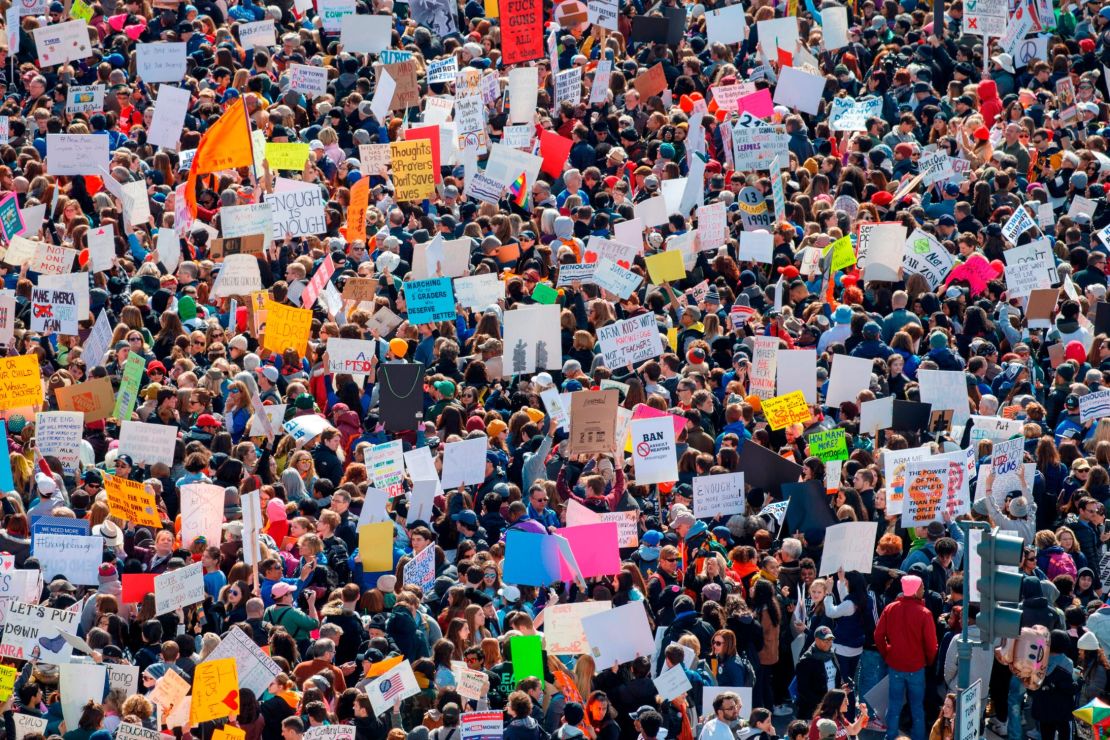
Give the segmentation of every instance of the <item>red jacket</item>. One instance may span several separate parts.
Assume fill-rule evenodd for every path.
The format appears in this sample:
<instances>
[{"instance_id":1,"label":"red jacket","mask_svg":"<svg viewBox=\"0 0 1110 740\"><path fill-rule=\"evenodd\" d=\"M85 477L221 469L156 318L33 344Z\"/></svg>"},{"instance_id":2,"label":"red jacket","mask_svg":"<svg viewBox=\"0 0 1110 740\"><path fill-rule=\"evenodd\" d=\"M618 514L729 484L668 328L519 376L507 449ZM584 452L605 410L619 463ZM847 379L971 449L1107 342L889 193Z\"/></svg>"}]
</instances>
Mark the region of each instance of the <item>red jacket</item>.
<instances>
[{"instance_id":1,"label":"red jacket","mask_svg":"<svg viewBox=\"0 0 1110 740\"><path fill-rule=\"evenodd\" d=\"M903 595L884 609L875 630L876 647L888 666L896 671L915 672L931 664L937 655L938 647L934 617L921 599L909 597Z\"/></svg>"}]
</instances>

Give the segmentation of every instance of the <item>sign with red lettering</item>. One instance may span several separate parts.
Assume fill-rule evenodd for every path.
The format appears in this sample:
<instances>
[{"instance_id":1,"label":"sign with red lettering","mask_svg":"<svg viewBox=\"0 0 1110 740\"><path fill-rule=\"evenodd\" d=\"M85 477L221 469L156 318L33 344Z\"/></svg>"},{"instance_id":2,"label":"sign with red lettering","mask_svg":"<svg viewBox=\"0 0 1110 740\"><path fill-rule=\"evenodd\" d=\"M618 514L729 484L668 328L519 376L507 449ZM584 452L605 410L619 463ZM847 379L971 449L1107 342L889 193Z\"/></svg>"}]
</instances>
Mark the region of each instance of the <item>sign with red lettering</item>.
<instances>
[{"instance_id":1,"label":"sign with red lettering","mask_svg":"<svg viewBox=\"0 0 1110 740\"><path fill-rule=\"evenodd\" d=\"M499 15L501 19L502 47L502 64L513 65L538 59L544 57L543 10L542 0L498 0Z\"/></svg>"}]
</instances>

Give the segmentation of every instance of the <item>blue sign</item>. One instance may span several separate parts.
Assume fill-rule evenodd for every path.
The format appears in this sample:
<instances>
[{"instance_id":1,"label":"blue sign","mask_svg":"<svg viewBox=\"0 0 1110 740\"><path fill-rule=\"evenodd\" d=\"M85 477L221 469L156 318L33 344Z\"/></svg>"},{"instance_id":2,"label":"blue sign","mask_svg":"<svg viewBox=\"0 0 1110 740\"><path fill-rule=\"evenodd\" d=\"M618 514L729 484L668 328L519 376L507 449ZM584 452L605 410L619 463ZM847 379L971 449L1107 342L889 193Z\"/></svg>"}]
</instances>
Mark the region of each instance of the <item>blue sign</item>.
<instances>
[{"instance_id":1,"label":"blue sign","mask_svg":"<svg viewBox=\"0 0 1110 740\"><path fill-rule=\"evenodd\" d=\"M412 326L454 320L456 316L455 302L451 278L444 277L404 282L404 293L407 310L407 319Z\"/></svg>"},{"instance_id":2,"label":"blue sign","mask_svg":"<svg viewBox=\"0 0 1110 740\"><path fill-rule=\"evenodd\" d=\"M34 541L37 534L52 534L86 536L90 535L90 525L87 520L62 517L40 516L32 519L32 554L34 550Z\"/></svg>"}]
</instances>

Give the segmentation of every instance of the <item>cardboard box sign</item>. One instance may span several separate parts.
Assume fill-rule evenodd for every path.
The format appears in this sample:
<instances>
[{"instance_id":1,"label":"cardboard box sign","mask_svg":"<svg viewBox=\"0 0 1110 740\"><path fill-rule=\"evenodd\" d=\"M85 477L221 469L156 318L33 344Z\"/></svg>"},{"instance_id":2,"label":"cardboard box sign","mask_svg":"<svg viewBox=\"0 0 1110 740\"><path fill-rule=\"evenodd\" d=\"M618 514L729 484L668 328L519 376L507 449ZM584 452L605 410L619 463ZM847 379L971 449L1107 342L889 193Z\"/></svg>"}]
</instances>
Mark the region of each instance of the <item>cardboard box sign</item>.
<instances>
[{"instance_id":1,"label":"cardboard box sign","mask_svg":"<svg viewBox=\"0 0 1110 740\"><path fill-rule=\"evenodd\" d=\"M262 255L264 250L266 236L262 234L254 234L238 237L212 239L210 246L210 258L215 259L221 259L228 255L241 254Z\"/></svg>"}]
</instances>

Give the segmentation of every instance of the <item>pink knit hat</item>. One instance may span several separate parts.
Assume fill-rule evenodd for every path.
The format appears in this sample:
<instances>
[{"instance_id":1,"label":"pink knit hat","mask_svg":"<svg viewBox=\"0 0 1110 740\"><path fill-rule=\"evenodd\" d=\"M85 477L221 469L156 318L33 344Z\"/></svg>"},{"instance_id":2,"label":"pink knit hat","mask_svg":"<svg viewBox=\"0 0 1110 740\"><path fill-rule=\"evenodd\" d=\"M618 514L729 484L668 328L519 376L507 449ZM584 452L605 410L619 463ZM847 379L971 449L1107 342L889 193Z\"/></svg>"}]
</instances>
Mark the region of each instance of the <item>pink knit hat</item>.
<instances>
[{"instance_id":1,"label":"pink knit hat","mask_svg":"<svg viewBox=\"0 0 1110 740\"><path fill-rule=\"evenodd\" d=\"M908 597L912 597L916 596L922 585L922 580L920 577L912 575L902 576L901 583L903 594Z\"/></svg>"}]
</instances>

